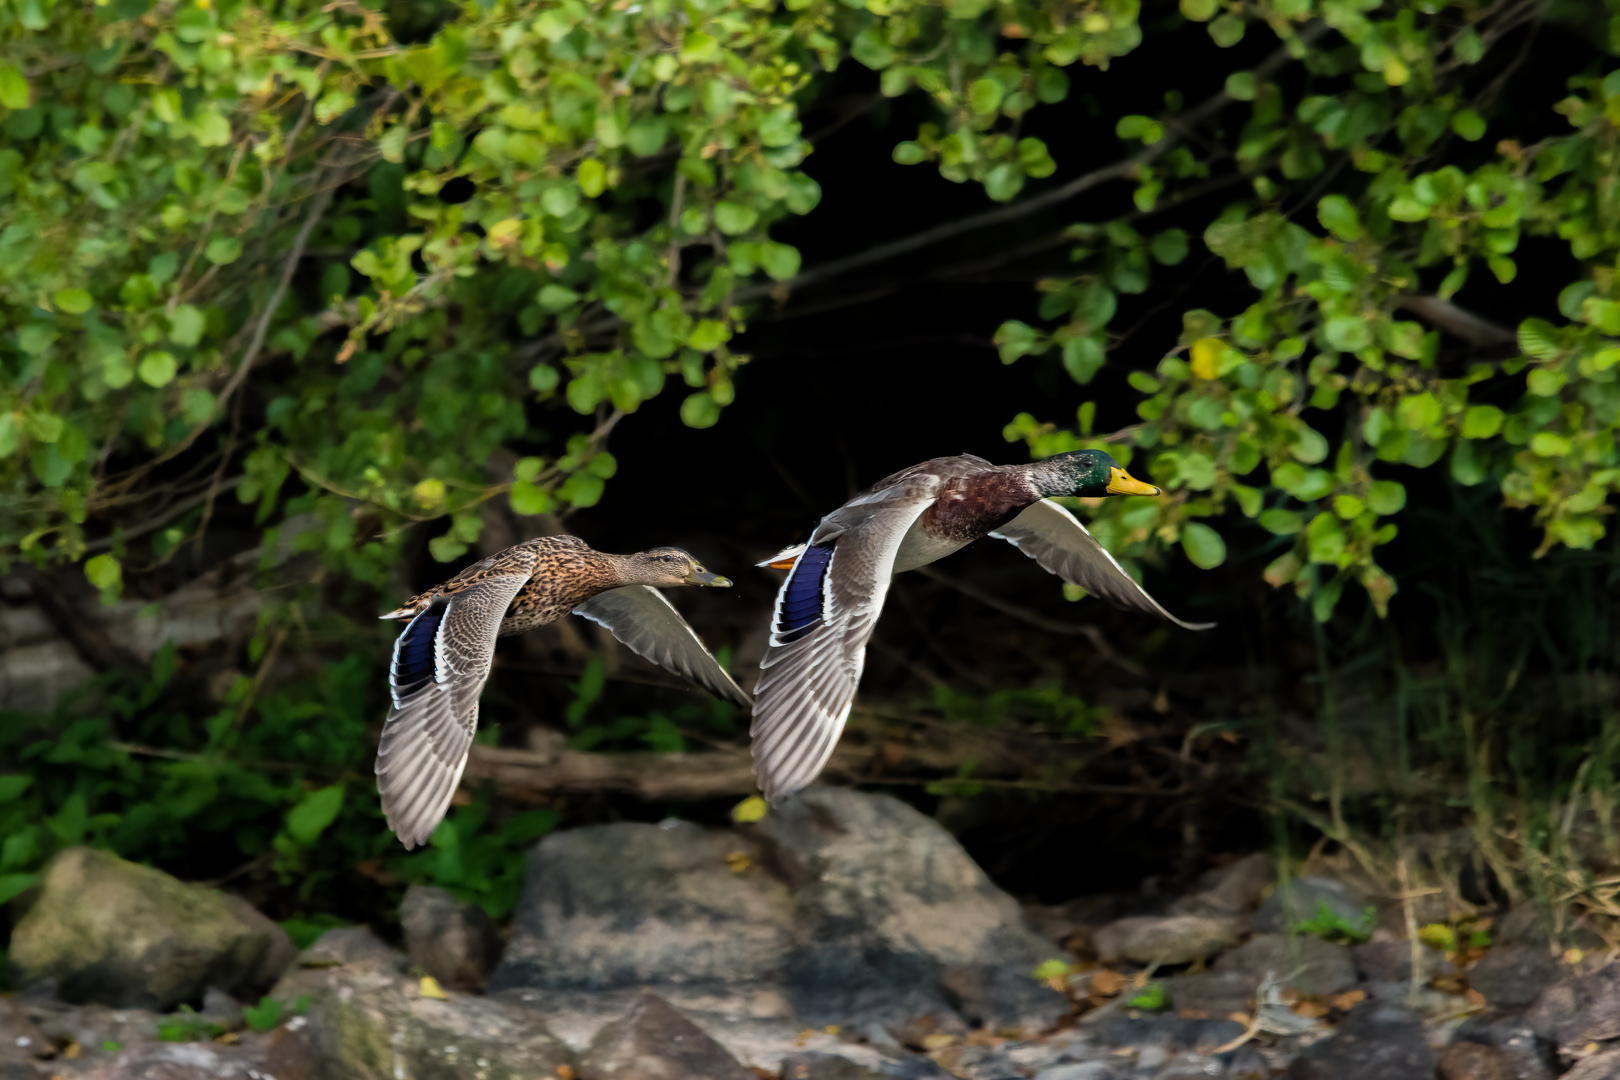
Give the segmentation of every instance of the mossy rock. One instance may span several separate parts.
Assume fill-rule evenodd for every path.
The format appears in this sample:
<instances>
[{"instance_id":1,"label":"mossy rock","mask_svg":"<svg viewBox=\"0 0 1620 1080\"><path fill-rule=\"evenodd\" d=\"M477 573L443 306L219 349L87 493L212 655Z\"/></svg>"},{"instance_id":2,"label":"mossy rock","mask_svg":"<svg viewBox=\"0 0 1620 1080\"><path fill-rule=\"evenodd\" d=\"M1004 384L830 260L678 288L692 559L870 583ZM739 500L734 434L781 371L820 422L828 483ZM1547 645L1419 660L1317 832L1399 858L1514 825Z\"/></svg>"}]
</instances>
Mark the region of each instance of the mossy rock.
<instances>
[{"instance_id":1,"label":"mossy rock","mask_svg":"<svg viewBox=\"0 0 1620 1080\"><path fill-rule=\"evenodd\" d=\"M189 885L155 869L131 863L105 852L79 847L61 852L45 867L34 900L13 930L9 951L11 985L23 987L55 979L58 997L70 1002L169 1010L182 1003L198 1001L209 986L229 992L249 992L266 974L265 961L277 947L276 928L266 920L245 921L237 911L243 905L217 891Z\"/></svg>"}]
</instances>

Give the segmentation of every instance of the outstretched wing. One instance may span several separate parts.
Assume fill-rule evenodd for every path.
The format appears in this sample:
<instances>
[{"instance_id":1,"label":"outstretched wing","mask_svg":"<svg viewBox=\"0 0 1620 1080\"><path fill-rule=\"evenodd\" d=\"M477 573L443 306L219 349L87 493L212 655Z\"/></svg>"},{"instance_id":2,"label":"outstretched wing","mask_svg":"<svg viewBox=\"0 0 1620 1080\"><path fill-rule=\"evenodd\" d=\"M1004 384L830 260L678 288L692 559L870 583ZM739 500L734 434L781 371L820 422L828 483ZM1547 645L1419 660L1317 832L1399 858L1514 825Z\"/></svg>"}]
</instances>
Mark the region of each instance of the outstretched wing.
<instances>
[{"instance_id":1,"label":"outstretched wing","mask_svg":"<svg viewBox=\"0 0 1620 1080\"><path fill-rule=\"evenodd\" d=\"M893 492L866 502L860 497L826 518L796 559L777 596L769 648L761 662L762 674L755 688L753 735L754 773L768 801L780 802L810 783L820 773L843 730L864 664L865 649L882 608L900 544L919 516L934 503L935 483L897 497Z\"/></svg>"},{"instance_id":2,"label":"outstretched wing","mask_svg":"<svg viewBox=\"0 0 1620 1080\"><path fill-rule=\"evenodd\" d=\"M1121 606L1161 617L1188 630L1210 629L1215 623L1188 623L1170 614L1136 582L1067 509L1048 499L1043 499L1028 507L1008 523L989 535L1011 542L1044 569L1070 583Z\"/></svg>"},{"instance_id":3,"label":"outstretched wing","mask_svg":"<svg viewBox=\"0 0 1620 1080\"><path fill-rule=\"evenodd\" d=\"M689 625L658 589L641 585L632 585L604 591L574 608L572 612L605 627L621 642L638 655L724 699L747 709L753 701L733 680L703 644Z\"/></svg>"},{"instance_id":4,"label":"outstretched wing","mask_svg":"<svg viewBox=\"0 0 1620 1080\"><path fill-rule=\"evenodd\" d=\"M490 672L498 629L512 601L528 579L528 573L495 574L447 597L438 598L408 624L396 642L391 670L392 708L383 727L375 769L383 808L389 824L407 849L426 843L445 815L460 778L477 725L479 696Z\"/></svg>"}]
</instances>

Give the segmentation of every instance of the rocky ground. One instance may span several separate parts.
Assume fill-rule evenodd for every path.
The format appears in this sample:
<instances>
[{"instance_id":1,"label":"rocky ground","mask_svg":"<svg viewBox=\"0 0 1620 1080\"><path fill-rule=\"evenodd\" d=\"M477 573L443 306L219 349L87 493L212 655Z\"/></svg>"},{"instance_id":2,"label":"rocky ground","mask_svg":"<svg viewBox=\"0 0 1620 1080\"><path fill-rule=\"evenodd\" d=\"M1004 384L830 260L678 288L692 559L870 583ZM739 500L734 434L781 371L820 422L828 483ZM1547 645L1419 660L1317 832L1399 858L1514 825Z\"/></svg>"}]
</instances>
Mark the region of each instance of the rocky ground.
<instances>
[{"instance_id":1,"label":"rocky ground","mask_svg":"<svg viewBox=\"0 0 1620 1080\"><path fill-rule=\"evenodd\" d=\"M1620 1076L1620 968L1596 940L1559 951L1528 908L1473 923L1468 940L1410 941L1411 911L1327 877L1304 876L1277 887L1267 858L1253 855L1211 872L1189 896L1087 897L1059 907L1024 907L996 888L940 825L888 796L815 788L757 824L712 830L681 822L594 826L547 836L529 856L526 890L507 935L439 889L413 887L401 908L402 952L363 927L332 930L300 955L277 926L241 901L84 848L59 855L16 924L9 951L14 994L0 998L0 1079L283 1080L876 1080L880 1078L1091 1080L1291 1077L1300 1080L1589 1080Z\"/></svg>"}]
</instances>

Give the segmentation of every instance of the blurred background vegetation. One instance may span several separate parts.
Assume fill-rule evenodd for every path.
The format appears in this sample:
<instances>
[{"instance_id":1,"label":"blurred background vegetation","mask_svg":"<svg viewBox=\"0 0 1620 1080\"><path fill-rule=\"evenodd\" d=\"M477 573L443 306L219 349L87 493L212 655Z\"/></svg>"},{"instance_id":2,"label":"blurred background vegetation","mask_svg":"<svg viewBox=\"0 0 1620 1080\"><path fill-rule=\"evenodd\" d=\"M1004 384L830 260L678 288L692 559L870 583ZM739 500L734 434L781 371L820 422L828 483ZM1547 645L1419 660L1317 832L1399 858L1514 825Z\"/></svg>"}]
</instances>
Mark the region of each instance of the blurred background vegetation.
<instances>
[{"instance_id":1,"label":"blurred background vegetation","mask_svg":"<svg viewBox=\"0 0 1620 1080\"><path fill-rule=\"evenodd\" d=\"M581 624L502 643L468 784L428 850L407 855L383 828L369 768L383 714L390 628L373 617L481 554L564 528L609 551L678 543L739 584L675 600L745 682L762 649L774 575L747 569L867 483L926 457L969 450L1002 462L1103 444L1167 495L1077 508L1168 607L1221 628L1189 636L1085 601L991 540L896 585L834 780L883 785L942 817L1007 888L1048 900L1191 875L1224 853L1334 845L1394 890L1421 876L1464 906L1533 896L1607 926L1616 887L1616 547L1605 526L1620 476L1620 15L1592 0L1088 0L1084 2L409 0L0 0L0 902L24 892L52 851L83 841L240 891L303 935L339 920L387 919L404 882L437 881L501 914L515 901L523 849L556 826L613 818L722 820L745 791L716 766L743 760L748 718L671 684Z\"/></svg>"}]
</instances>

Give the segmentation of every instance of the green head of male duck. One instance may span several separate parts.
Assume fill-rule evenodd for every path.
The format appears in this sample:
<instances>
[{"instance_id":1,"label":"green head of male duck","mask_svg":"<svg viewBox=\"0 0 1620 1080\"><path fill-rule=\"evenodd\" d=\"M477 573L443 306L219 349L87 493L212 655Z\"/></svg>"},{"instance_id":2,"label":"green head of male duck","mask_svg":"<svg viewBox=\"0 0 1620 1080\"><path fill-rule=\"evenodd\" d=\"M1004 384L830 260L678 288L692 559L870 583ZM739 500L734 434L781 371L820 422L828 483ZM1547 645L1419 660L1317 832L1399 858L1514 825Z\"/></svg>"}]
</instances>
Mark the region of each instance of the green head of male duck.
<instances>
[{"instance_id":1,"label":"green head of male duck","mask_svg":"<svg viewBox=\"0 0 1620 1080\"><path fill-rule=\"evenodd\" d=\"M661 547L640 552L627 557L631 573L627 576L635 583L663 587L690 585L717 587L730 587L732 580L708 571L690 553L675 547Z\"/></svg>"},{"instance_id":2,"label":"green head of male duck","mask_svg":"<svg viewBox=\"0 0 1620 1080\"><path fill-rule=\"evenodd\" d=\"M1161 488L1132 478L1111 454L1098 450L1084 450L1057 455L1038 464L1034 470L1037 490L1045 497L1070 496L1085 498L1097 498L1113 495L1161 495Z\"/></svg>"}]
</instances>

